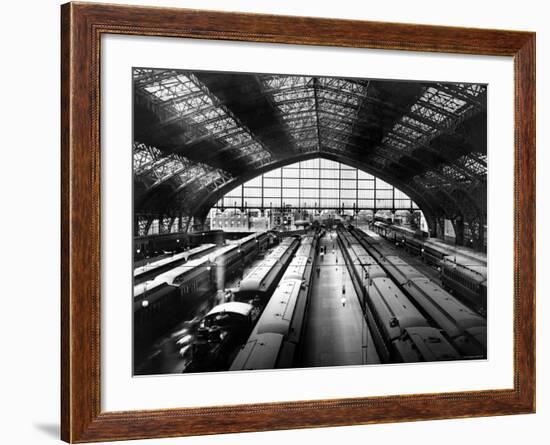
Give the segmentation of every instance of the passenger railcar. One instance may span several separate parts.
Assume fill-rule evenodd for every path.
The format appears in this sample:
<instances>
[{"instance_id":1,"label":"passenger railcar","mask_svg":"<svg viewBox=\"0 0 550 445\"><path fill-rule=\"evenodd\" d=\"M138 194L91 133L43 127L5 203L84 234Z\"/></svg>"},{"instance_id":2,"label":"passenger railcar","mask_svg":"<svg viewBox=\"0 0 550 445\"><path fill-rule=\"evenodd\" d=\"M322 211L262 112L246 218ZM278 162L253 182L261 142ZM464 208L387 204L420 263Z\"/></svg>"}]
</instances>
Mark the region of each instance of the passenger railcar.
<instances>
[{"instance_id":1,"label":"passenger railcar","mask_svg":"<svg viewBox=\"0 0 550 445\"><path fill-rule=\"evenodd\" d=\"M219 250L211 259L213 263L213 269L215 273L213 278L218 289L222 289L228 279L242 272L245 266L251 263L260 251L264 249L268 238L266 232L252 234L246 237L232 241L228 241L228 245Z\"/></svg>"},{"instance_id":2,"label":"passenger railcar","mask_svg":"<svg viewBox=\"0 0 550 445\"><path fill-rule=\"evenodd\" d=\"M208 294L214 291L211 276L210 262L207 257L189 261L189 262L157 276L154 280L144 282L134 286L134 338L138 341L155 338L179 321L184 314L192 311L204 298Z\"/></svg>"},{"instance_id":3,"label":"passenger railcar","mask_svg":"<svg viewBox=\"0 0 550 445\"><path fill-rule=\"evenodd\" d=\"M161 253L165 251L180 251L187 247L195 247L201 245L210 243L220 245L224 244L225 234L222 230L207 230L207 231L188 233L179 232L158 234L134 237L134 251L140 253L140 255L152 255Z\"/></svg>"},{"instance_id":4,"label":"passenger railcar","mask_svg":"<svg viewBox=\"0 0 550 445\"><path fill-rule=\"evenodd\" d=\"M457 255L461 257L465 264L477 264L485 266L487 265L487 256L485 253L479 252L467 247L463 246L454 245L452 246L438 239L434 238L429 238L431 239L425 240L425 244L432 246L434 249L438 249L442 251L447 253L448 256L452 256Z\"/></svg>"},{"instance_id":5,"label":"passenger railcar","mask_svg":"<svg viewBox=\"0 0 550 445\"><path fill-rule=\"evenodd\" d=\"M267 304L251 335L244 346L239 352L229 370L278 368L289 367L293 365L294 355L301 333L303 320L303 314L299 314L295 317L298 299L301 293L302 280L294 279L284 279L281 283Z\"/></svg>"},{"instance_id":6,"label":"passenger railcar","mask_svg":"<svg viewBox=\"0 0 550 445\"><path fill-rule=\"evenodd\" d=\"M436 342L442 335L438 329L433 328L427 319L414 305L407 296L388 275L385 269L381 267L376 258L370 255L357 239L353 238L346 230L339 230L338 237L355 288L360 300L379 355L383 362L399 362L448 360L458 356L457 352L447 341L443 341L437 346L430 348L431 344ZM416 335L408 334L409 330Z\"/></svg>"},{"instance_id":7,"label":"passenger railcar","mask_svg":"<svg viewBox=\"0 0 550 445\"><path fill-rule=\"evenodd\" d=\"M403 334L394 344L404 362L436 361L457 360L461 358L460 355L439 330L431 327L413 327L405 329Z\"/></svg>"},{"instance_id":8,"label":"passenger railcar","mask_svg":"<svg viewBox=\"0 0 550 445\"><path fill-rule=\"evenodd\" d=\"M451 290L465 297L482 312L485 313L487 306L487 281L486 268L473 266L467 267L445 258L441 266L441 280L444 288Z\"/></svg>"},{"instance_id":9,"label":"passenger railcar","mask_svg":"<svg viewBox=\"0 0 550 445\"><path fill-rule=\"evenodd\" d=\"M284 271L290 262L299 244L299 239L292 237L284 240L259 264L247 275L241 281L238 289L235 293L235 298L241 301L246 301L257 300L259 305L263 305L275 288Z\"/></svg>"},{"instance_id":10,"label":"passenger railcar","mask_svg":"<svg viewBox=\"0 0 550 445\"><path fill-rule=\"evenodd\" d=\"M237 355L231 366L230 370L288 368L296 365L297 355L304 329L304 324L308 305L318 240L316 236L304 238L294 258L284 273L282 279L270 299L250 336Z\"/></svg>"},{"instance_id":11,"label":"passenger railcar","mask_svg":"<svg viewBox=\"0 0 550 445\"><path fill-rule=\"evenodd\" d=\"M218 289L222 289L228 279L243 269L244 265L252 260L253 256L259 252L259 246L267 241L267 233L259 233L234 241L229 245L209 251L203 256L180 265L158 275L152 280L140 282L134 286L134 325L135 339L139 342L154 339L178 322L187 314L192 313L194 309L212 295Z\"/></svg>"},{"instance_id":12,"label":"passenger railcar","mask_svg":"<svg viewBox=\"0 0 550 445\"><path fill-rule=\"evenodd\" d=\"M383 248L370 245L371 238L366 234L362 239L365 247L372 253L387 273L400 287L437 326L442 329L465 358L486 358L486 320L478 314L467 307L419 271L397 256L387 254L392 252L388 247Z\"/></svg>"},{"instance_id":13,"label":"passenger railcar","mask_svg":"<svg viewBox=\"0 0 550 445\"><path fill-rule=\"evenodd\" d=\"M158 275L184 263L190 260L195 259L212 252L216 249L216 245L211 243L202 245L184 252L179 253L167 256L152 262L144 264L134 269L134 285L152 279Z\"/></svg>"},{"instance_id":14,"label":"passenger railcar","mask_svg":"<svg viewBox=\"0 0 550 445\"><path fill-rule=\"evenodd\" d=\"M460 247L452 247L435 240L421 240L408 236L397 239L398 245L403 247L411 253L415 254L419 253L427 264L437 267L441 274L441 281L444 286L464 298L477 310L481 313L486 313L487 283L486 255ZM364 241L368 238L368 242L383 255L391 254L388 245L384 246L358 229L351 228L352 233L360 239Z\"/></svg>"}]
</instances>

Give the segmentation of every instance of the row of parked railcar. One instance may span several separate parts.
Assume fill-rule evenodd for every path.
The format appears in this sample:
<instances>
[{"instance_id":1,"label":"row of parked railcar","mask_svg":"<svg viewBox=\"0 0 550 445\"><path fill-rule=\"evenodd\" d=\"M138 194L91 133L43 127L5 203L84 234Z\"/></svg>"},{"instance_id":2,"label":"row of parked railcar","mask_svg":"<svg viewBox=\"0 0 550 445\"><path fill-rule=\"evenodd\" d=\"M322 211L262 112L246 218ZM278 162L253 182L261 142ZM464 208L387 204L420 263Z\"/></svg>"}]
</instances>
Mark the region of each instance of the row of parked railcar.
<instances>
[{"instance_id":1,"label":"row of parked railcar","mask_svg":"<svg viewBox=\"0 0 550 445\"><path fill-rule=\"evenodd\" d=\"M450 246L440 241L432 239L419 238L418 233L406 227L397 226L378 221L373 226L374 231L388 240L403 248L412 254L420 256L426 263L438 268L443 286L447 289L457 293L468 300L478 311L485 313L487 305L487 263L485 254L458 246Z\"/></svg>"},{"instance_id":2,"label":"row of parked railcar","mask_svg":"<svg viewBox=\"0 0 550 445\"><path fill-rule=\"evenodd\" d=\"M193 358L192 363L186 372L195 372L225 370L231 365L237 349L245 342L258 318L290 263L299 245L299 237L291 237L285 239L242 279L238 287L234 292L234 301L215 306L201 321L197 331L197 337L193 345L192 354Z\"/></svg>"},{"instance_id":3,"label":"row of parked railcar","mask_svg":"<svg viewBox=\"0 0 550 445\"><path fill-rule=\"evenodd\" d=\"M158 259L147 262L142 262L142 265L134 268L134 285L153 279L158 275L174 268L191 260L195 259L212 252L217 248L216 244L208 243L188 250L183 252L165 255Z\"/></svg>"},{"instance_id":4,"label":"row of parked railcar","mask_svg":"<svg viewBox=\"0 0 550 445\"><path fill-rule=\"evenodd\" d=\"M381 361L385 363L451 360L460 358L460 354L445 336L440 329L433 327L424 315L420 312L379 263L375 257L371 256L357 238L341 227L338 231L338 240L354 286L364 312Z\"/></svg>"},{"instance_id":5,"label":"row of parked railcar","mask_svg":"<svg viewBox=\"0 0 550 445\"><path fill-rule=\"evenodd\" d=\"M304 325L309 299L318 243L319 239L317 235L302 237L300 246L282 277L248 339L241 348L231 365L230 370L242 370L288 368L296 366L300 344L304 331Z\"/></svg>"},{"instance_id":6,"label":"row of parked railcar","mask_svg":"<svg viewBox=\"0 0 550 445\"><path fill-rule=\"evenodd\" d=\"M380 237L376 235L370 236L357 228L351 227L350 232L385 271L399 289L413 302L423 315L434 325L441 329L463 358L486 358L486 320L477 313L467 307L443 288L397 256L394 248Z\"/></svg>"},{"instance_id":7,"label":"row of parked railcar","mask_svg":"<svg viewBox=\"0 0 550 445\"><path fill-rule=\"evenodd\" d=\"M167 251L174 252L179 252L186 248L193 248L204 244L211 243L219 245L223 245L226 238L226 233L222 230L207 230L199 232L189 232L185 233L179 232L158 234L134 237L134 251L138 259L153 255L159 255Z\"/></svg>"},{"instance_id":8,"label":"row of parked railcar","mask_svg":"<svg viewBox=\"0 0 550 445\"><path fill-rule=\"evenodd\" d=\"M157 275L153 280L144 281L134 286L134 339L138 344L156 338L193 311L196 307L206 301L216 290L224 287L225 281L243 269L245 265L250 263L259 252L267 248L268 234L263 232L253 234L224 246L217 248L203 256L189 261L170 270Z\"/></svg>"}]
</instances>

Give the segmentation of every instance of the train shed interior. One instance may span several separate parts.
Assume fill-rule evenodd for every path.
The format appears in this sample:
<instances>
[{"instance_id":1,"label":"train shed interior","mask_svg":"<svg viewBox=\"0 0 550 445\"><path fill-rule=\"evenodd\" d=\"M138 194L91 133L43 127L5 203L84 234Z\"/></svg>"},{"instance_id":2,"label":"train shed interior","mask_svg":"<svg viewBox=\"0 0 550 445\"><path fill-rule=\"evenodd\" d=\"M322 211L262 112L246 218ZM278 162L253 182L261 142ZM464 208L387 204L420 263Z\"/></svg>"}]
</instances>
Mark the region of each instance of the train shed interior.
<instances>
[{"instance_id":1,"label":"train shed interior","mask_svg":"<svg viewBox=\"0 0 550 445\"><path fill-rule=\"evenodd\" d=\"M400 207L400 202L370 195L355 200L342 197L342 182L333 188L341 191L327 206L322 205L321 198L290 204L261 195L261 202L256 202L257 195L231 201L234 205L223 205L223 198L243 184L283 167L318 159L356 168L407 196L422 213L430 236L451 239L452 243L482 250L486 249L487 191L486 85L331 78L310 76L193 72L142 68L134 70L134 236L151 236L167 233L191 233L210 229L213 207L233 214L246 215L251 211L286 212L290 206L293 211L320 212L327 209L337 215L349 214L352 218L362 211L388 211L393 219L399 209L410 210L411 205Z\"/></svg>"},{"instance_id":2,"label":"train shed interior","mask_svg":"<svg viewBox=\"0 0 550 445\"><path fill-rule=\"evenodd\" d=\"M327 366L338 366L486 358L487 278L487 85L481 84L320 77L309 75L253 74L134 68L133 215L134 254L133 333L134 375Z\"/></svg>"}]
</instances>

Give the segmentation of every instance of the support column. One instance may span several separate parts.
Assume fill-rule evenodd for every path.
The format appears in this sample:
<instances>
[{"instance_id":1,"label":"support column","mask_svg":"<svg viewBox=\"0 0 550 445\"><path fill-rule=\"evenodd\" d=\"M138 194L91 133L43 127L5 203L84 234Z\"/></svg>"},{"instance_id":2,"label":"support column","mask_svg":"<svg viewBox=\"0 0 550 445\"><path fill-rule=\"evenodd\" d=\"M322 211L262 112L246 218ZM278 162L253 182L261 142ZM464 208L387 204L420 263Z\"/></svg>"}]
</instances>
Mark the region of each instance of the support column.
<instances>
[{"instance_id":1,"label":"support column","mask_svg":"<svg viewBox=\"0 0 550 445\"><path fill-rule=\"evenodd\" d=\"M436 218L437 223L436 236L441 239L445 239L445 220L444 216L441 216Z\"/></svg>"},{"instance_id":2,"label":"support column","mask_svg":"<svg viewBox=\"0 0 550 445\"><path fill-rule=\"evenodd\" d=\"M454 219L453 224L455 232L456 242L457 245L464 245L464 222L462 217L460 216L459 216Z\"/></svg>"},{"instance_id":3,"label":"support column","mask_svg":"<svg viewBox=\"0 0 550 445\"><path fill-rule=\"evenodd\" d=\"M475 234L473 247L477 250L482 251L484 250L484 221L480 219L481 220L477 220L477 229Z\"/></svg>"}]
</instances>

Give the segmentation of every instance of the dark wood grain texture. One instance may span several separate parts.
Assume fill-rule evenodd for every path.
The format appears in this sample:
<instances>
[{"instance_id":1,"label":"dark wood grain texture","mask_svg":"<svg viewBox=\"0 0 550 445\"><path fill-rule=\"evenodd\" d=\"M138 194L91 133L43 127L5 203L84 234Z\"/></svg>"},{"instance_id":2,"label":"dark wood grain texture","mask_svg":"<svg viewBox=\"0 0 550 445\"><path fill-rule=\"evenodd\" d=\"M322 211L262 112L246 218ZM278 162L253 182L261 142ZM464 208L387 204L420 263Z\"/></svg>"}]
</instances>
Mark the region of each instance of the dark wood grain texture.
<instances>
[{"instance_id":1,"label":"dark wood grain texture","mask_svg":"<svg viewBox=\"0 0 550 445\"><path fill-rule=\"evenodd\" d=\"M61 85L62 203L61 284L62 372L61 397L62 439L69 442L81 442L316 427L432 419L531 413L535 411L535 37L534 33L308 18L228 13L190 10L73 3L62 5ZM187 409L121 412L100 412L100 189L99 100L100 36L106 33L318 45L510 56L514 58L515 74L515 120L514 389L503 390L311 401Z\"/></svg>"}]
</instances>

